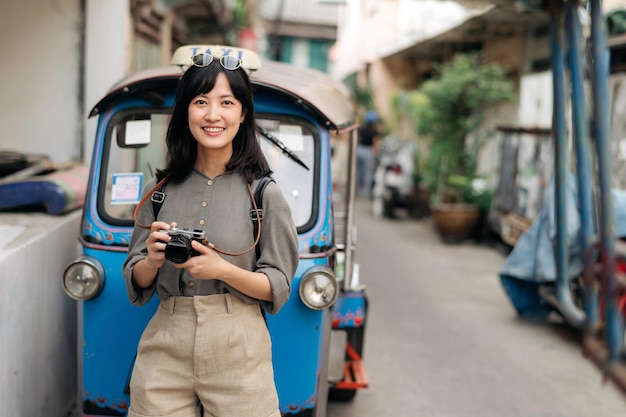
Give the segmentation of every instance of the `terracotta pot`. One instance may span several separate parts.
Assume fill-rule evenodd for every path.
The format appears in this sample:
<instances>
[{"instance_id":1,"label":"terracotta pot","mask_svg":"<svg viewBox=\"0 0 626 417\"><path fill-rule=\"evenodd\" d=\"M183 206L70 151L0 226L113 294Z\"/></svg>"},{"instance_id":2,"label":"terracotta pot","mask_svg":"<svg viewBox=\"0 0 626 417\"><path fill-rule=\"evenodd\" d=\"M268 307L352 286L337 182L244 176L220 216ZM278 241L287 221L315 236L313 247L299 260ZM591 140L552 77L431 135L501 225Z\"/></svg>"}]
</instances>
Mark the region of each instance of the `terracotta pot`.
<instances>
[{"instance_id":1,"label":"terracotta pot","mask_svg":"<svg viewBox=\"0 0 626 417\"><path fill-rule=\"evenodd\" d=\"M431 206L431 213L434 222L435 228L442 238L444 242L449 243L459 242L469 237L475 227L480 219L480 209L475 205L469 204L447 203L442 203Z\"/></svg>"}]
</instances>

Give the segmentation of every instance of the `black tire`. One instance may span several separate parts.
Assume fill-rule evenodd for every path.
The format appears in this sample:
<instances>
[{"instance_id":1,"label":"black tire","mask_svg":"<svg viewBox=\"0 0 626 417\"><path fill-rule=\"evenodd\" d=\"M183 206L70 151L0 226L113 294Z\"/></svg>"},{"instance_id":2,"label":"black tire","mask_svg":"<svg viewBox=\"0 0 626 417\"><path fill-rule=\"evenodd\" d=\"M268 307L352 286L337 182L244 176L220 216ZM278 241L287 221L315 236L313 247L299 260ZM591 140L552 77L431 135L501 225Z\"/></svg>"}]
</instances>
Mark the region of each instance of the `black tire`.
<instances>
[{"instance_id":1,"label":"black tire","mask_svg":"<svg viewBox=\"0 0 626 417\"><path fill-rule=\"evenodd\" d=\"M329 388L329 394L328 398L329 402L349 402L353 400L356 395L356 389L349 390L345 389L341 389Z\"/></svg>"},{"instance_id":2,"label":"black tire","mask_svg":"<svg viewBox=\"0 0 626 417\"><path fill-rule=\"evenodd\" d=\"M396 199L394 193L390 190L385 190L383 197L383 216L387 218L395 218Z\"/></svg>"}]
</instances>

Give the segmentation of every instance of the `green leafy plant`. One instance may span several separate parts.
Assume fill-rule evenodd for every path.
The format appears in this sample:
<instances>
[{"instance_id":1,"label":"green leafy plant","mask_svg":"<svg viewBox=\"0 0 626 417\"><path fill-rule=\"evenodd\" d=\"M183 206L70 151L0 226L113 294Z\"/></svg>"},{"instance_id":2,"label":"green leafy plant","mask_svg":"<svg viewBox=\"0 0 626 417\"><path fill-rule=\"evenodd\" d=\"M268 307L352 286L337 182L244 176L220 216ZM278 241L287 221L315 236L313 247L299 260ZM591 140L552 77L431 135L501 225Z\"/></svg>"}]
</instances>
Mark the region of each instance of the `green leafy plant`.
<instances>
[{"instance_id":1,"label":"green leafy plant","mask_svg":"<svg viewBox=\"0 0 626 417\"><path fill-rule=\"evenodd\" d=\"M477 197L472 189L477 170L477 159L480 151L490 137L489 133L478 135L479 128L482 124L484 111L491 106L514 98L514 87L501 66L495 63L483 63L479 54L459 55L453 60L438 67L436 77L425 81L417 91L426 98L417 111L417 128L419 132L430 137L429 155L424 168L424 180L433 197L433 203L447 202L475 203Z\"/></svg>"},{"instance_id":2,"label":"green leafy plant","mask_svg":"<svg viewBox=\"0 0 626 417\"><path fill-rule=\"evenodd\" d=\"M247 17L245 0L235 0L233 7L233 11L234 19L237 29L240 29L248 26L248 19Z\"/></svg>"},{"instance_id":3,"label":"green leafy plant","mask_svg":"<svg viewBox=\"0 0 626 417\"><path fill-rule=\"evenodd\" d=\"M416 90L398 90L392 94L390 101L389 114L386 120L386 128L389 132L393 132L399 137L406 140L412 140L417 144L414 156L414 169L412 173L413 180L416 185L421 185L423 178L424 150L428 148L427 138L421 137L417 131L415 122L419 116L419 109L427 103L427 99L420 93Z\"/></svg>"}]
</instances>

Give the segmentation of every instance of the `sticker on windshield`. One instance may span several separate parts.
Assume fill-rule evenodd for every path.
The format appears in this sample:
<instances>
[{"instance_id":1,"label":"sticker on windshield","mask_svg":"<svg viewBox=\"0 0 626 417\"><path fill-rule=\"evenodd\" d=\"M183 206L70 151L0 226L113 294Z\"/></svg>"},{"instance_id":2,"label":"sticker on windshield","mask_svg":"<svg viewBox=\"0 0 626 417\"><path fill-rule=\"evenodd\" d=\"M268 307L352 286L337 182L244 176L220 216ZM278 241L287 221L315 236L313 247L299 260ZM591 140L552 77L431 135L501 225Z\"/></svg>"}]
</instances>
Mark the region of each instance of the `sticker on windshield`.
<instances>
[{"instance_id":1,"label":"sticker on windshield","mask_svg":"<svg viewBox=\"0 0 626 417\"><path fill-rule=\"evenodd\" d=\"M136 204L140 202L143 178L143 173L123 173L119 174L113 174L111 200L111 204Z\"/></svg>"},{"instance_id":2,"label":"sticker on windshield","mask_svg":"<svg viewBox=\"0 0 626 417\"><path fill-rule=\"evenodd\" d=\"M304 147L302 131L302 127L297 125L285 125L281 124L279 128L279 135L280 139L287 148L292 151L296 152L304 150Z\"/></svg>"}]
</instances>

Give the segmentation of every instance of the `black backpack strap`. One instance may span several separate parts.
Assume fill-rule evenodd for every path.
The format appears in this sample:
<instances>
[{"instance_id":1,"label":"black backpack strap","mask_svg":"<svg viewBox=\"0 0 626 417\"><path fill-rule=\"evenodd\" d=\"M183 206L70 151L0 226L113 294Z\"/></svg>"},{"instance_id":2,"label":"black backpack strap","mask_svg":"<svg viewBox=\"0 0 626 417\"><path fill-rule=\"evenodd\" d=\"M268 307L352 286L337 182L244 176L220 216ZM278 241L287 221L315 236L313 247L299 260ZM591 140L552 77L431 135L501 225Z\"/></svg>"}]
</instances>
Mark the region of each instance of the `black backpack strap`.
<instances>
[{"instance_id":1,"label":"black backpack strap","mask_svg":"<svg viewBox=\"0 0 626 417\"><path fill-rule=\"evenodd\" d=\"M154 220L156 221L160 210L164 201L165 197L164 188L165 190L165 182L158 190L154 191L151 197L152 207L153 205Z\"/></svg>"},{"instance_id":2,"label":"black backpack strap","mask_svg":"<svg viewBox=\"0 0 626 417\"><path fill-rule=\"evenodd\" d=\"M263 200L263 195L265 187L271 182L274 182L273 178L268 176L264 176L259 179L254 195L254 198L257 208L256 212L253 207L250 211L250 214L253 225L253 238L257 239L255 238L258 232L258 228L259 224L257 220L257 217L262 221L264 217ZM260 259L260 246L258 243L255 247L256 260ZM267 320L266 313L263 307L259 306L264 320L267 326Z\"/></svg>"},{"instance_id":3,"label":"black backpack strap","mask_svg":"<svg viewBox=\"0 0 626 417\"><path fill-rule=\"evenodd\" d=\"M254 199L256 203L257 208L256 212L253 207L250 212L251 219L253 224L253 236L255 239L258 232L258 227L257 216L262 221L264 217L263 200L263 195L265 187L270 183L274 181L270 176L265 176L260 178L255 191L254 195ZM260 247L258 244L255 248L256 257L257 261L260 257Z\"/></svg>"}]
</instances>

